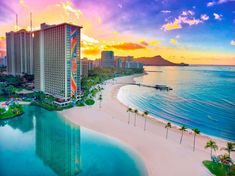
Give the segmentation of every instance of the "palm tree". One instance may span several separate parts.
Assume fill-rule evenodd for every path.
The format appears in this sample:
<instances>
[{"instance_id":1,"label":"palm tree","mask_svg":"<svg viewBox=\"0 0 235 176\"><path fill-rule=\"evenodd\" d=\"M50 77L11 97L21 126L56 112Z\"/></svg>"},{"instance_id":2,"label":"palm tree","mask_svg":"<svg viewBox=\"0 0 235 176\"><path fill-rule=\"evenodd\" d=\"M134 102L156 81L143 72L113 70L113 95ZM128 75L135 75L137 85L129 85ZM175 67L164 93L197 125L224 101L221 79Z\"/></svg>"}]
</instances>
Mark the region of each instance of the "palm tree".
<instances>
[{"instance_id":1,"label":"palm tree","mask_svg":"<svg viewBox=\"0 0 235 176\"><path fill-rule=\"evenodd\" d=\"M211 140L209 140L206 144L205 149L210 148L211 149L210 154L211 158L212 157L212 153L213 149L214 151L218 150L218 147L215 141Z\"/></svg>"},{"instance_id":2,"label":"palm tree","mask_svg":"<svg viewBox=\"0 0 235 176\"><path fill-rule=\"evenodd\" d=\"M146 129L146 125L147 117L149 113L148 111L143 111L145 112L141 115L145 118L144 127L144 132Z\"/></svg>"},{"instance_id":3,"label":"palm tree","mask_svg":"<svg viewBox=\"0 0 235 176\"><path fill-rule=\"evenodd\" d=\"M171 128L171 123L169 122L165 125L166 131L166 140L168 137L168 128Z\"/></svg>"},{"instance_id":4,"label":"palm tree","mask_svg":"<svg viewBox=\"0 0 235 176\"><path fill-rule=\"evenodd\" d=\"M133 111L132 108L129 107L127 110L128 114L129 112L128 117L128 125L130 122L130 113Z\"/></svg>"},{"instance_id":5,"label":"palm tree","mask_svg":"<svg viewBox=\"0 0 235 176\"><path fill-rule=\"evenodd\" d=\"M138 110L136 108L134 111L135 115L134 126L136 126L136 117L138 113Z\"/></svg>"},{"instance_id":6,"label":"palm tree","mask_svg":"<svg viewBox=\"0 0 235 176\"><path fill-rule=\"evenodd\" d=\"M181 132L180 145L182 142L184 131L186 131L187 128L183 125L179 130L181 131Z\"/></svg>"},{"instance_id":7,"label":"palm tree","mask_svg":"<svg viewBox=\"0 0 235 176\"><path fill-rule=\"evenodd\" d=\"M193 128L194 136L193 147L193 151L195 151L195 145L196 135L201 133L200 132L199 130L195 128L194 130Z\"/></svg>"},{"instance_id":8,"label":"palm tree","mask_svg":"<svg viewBox=\"0 0 235 176\"><path fill-rule=\"evenodd\" d=\"M228 152L230 158L230 156L231 152L235 152L235 143L227 142L227 146L220 149L223 150L224 150Z\"/></svg>"},{"instance_id":9,"label":"palm tree","mask_svg":"<svg viewBox=\"0 0 235 176\"><path fill-rule=\"evenodd\" d=\"M99 104L99 108L101 108L101 102L103 98L102 99L102 95L101 93L98 99L100 101Z\"/></svg>"}]
</instances>

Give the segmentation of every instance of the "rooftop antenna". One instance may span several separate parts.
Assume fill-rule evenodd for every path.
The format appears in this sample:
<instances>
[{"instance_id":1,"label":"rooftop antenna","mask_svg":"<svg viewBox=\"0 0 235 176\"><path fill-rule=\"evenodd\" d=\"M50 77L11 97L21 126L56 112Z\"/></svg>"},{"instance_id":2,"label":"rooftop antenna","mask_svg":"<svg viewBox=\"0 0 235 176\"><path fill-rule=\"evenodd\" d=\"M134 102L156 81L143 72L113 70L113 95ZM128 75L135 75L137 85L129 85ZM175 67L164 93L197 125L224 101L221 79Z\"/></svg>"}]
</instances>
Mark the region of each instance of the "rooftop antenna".
<instances>
[{"instance_id":1,"label":"rooftop antenna","mask_svg":"<svg viewBox=\"0 0 235 176\"><path fill-rule=\"evenodd\" d=\"M16 31L18 31L18 14L16 14Z\"/></svg>"},{"instance_id":2,"label":"rooftop antenna","mask_svg":"<svg viewBox=\"0 0 235 176\"><path fill-rule=\"evenodd\" d=\"M30 12L30 29L32 33L32 12Z\"/></svg>"}]
</instances>

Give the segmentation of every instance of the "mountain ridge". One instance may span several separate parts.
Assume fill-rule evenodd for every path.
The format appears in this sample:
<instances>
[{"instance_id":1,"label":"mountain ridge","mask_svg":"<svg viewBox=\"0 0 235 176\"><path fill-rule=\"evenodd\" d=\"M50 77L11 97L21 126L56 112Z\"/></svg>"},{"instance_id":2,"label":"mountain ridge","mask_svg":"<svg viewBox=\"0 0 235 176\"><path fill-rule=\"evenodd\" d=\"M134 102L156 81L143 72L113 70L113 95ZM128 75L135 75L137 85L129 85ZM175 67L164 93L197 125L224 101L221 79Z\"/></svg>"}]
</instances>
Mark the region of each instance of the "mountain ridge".
<instances>
[{"instance_id":1,"label":"mountain ridge","mask_svg":"<svg viewBox=\"0 0 235 176\"><path fill-rule=\"evenodd\" d=\"M157 56L149 57L143 57L135 58L135 60L142 63L146 66L188 66L188 64L182 63L174 63L165 59L159 55L155 55Z\"/></svg>"}]
</instances>

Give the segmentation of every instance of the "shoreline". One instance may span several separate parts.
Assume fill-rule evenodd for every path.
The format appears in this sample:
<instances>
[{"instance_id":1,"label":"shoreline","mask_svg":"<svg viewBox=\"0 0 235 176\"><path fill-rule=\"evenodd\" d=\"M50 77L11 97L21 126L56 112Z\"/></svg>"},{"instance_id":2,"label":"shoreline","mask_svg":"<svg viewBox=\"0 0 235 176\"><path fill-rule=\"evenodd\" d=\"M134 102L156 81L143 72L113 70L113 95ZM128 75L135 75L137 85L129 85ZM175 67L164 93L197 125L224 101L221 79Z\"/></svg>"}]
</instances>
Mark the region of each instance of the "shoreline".
<instances>
[{"instance_id":1,"label":"shoreline","mask_svg":"<svg viewBox=\"0 0 235 176\"><path fill-rule=\"evenodd\" d=\"M96 131L112 138L116 139L128 147L141 158L149 175L153 176L162 175L166 176L175 175L189 176L200 175L210 175L208 170L202 165L202 161L205 160L210 159L210 151L203 148L210 138L206 136L198 135L196 141L196 151L192 152L192 146L193 136L191 132L186 132L181 145L179 142L181 132L175 127L169 130L168 140L165 139L165 132L164 123L157 119L152 117L147 119L147 130L143 131L143 118L137 117L136 120L136 126L133 125L134 115L132 115L130 124L127 123L128 117L127 106L125 105L117 99L117 94L120 88L121 87L126 85L125 83L132 81L137 76L142 76L140 75L132 75L123 77L115 78L116 82L115 84L108 80L104 86L102 106L100 110L98 102L91 107L83 107L81 108L77 107L60 112L61 115L71 122L86 128ZM214 139L220 147L224 146L226 142L216 139Z\"/></svg>"},{"instance_id":2,"label":"shoreline","mask_svg":"<svg viewBox=\"0 0 235 176\"><path fill-rule=\"evenodd\" d=\"M210 139L219 140L217 141L226 142L234 142L234 141L226 139L220 137L214 136L207 134L203 133L200 133L200 136L205 137L209 140ZM156 121L158 123L163 123L161 124L165 125L169 122L159 117L151 115L148 115L147 118L149 120ZM116 99L126 108L129 108L129 106L120 100L117 96L120 88L126 86L127 84L125 85L120 85L120 87L116 90L114 94L116 95ZM176 124L172 122L171 123L172 128L179 130L181 127L181 126ZM185 133L189 133L190 134L194 132L190 129L186 129ZM133 80L138 77L143 76L142 75L134 77L132 82L134 83L137 81ZM142 115L140 114L144 112L138 110L138 114L140 115Z\"/></svg>"}]
</instances>

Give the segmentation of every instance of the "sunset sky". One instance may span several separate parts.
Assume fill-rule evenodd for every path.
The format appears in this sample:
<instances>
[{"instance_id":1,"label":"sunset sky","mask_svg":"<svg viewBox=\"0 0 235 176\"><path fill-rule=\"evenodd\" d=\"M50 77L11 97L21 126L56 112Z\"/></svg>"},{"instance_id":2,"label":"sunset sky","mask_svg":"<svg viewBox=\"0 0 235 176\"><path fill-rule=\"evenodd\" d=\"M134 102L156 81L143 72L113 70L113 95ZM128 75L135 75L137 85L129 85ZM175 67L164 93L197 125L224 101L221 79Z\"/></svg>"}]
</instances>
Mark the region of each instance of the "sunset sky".
<instances>
[{"instance_id":1,"label":"sunset sky","mask_svg":"<svg viewBox=\"0 0 235 176\"><path fill-rule=\"evenodd\" d=\"M12 30L16 29L15 22L15 14L18 13L19 23L19 28L24 28L29 29L29 13L33 12L33 28L38 30L40 23L56 24L64 22L70 22L74 24L83 26L82 33L82 57L87 57L91 59L100 58L100 50L113 50L116 55L131 55L135 57L150 56L160 55L169 60L175 62L183 62L191 64L212 64L235 65L235 0L68 0L0 0L0 50L5 50L5 33Z\"/></svg>"}]
</instances>

